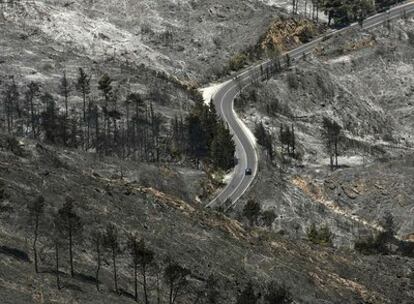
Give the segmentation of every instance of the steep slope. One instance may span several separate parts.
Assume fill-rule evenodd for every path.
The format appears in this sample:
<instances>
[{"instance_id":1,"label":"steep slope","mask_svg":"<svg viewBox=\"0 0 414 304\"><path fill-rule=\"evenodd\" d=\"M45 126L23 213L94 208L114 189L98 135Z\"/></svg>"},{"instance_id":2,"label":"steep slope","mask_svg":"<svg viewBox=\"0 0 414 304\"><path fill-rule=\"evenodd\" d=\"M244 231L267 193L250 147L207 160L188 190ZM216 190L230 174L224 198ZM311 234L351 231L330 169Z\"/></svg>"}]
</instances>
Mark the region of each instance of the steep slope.
<instances>
[{"instance_id":1,"label":"steep slope","mask_svg":"<svg viewBox=\"0 0 414 304\"><path fill-rule=\"evenodd\" d=\"M288 288L298 303L361 303L361 301L375 303L409 303L413 296L409 278L410 271L414 266L412 259L391 256L377 257L362 257L349 252L311 245L305 241L288 241L282 236L259 229L246 229L238 222L217 213L205 210L192 199L199 188L189 173L181 174L173 168L136 165L131 162L123 162L123 178L118 175L120 164L108 158L99 161L74 151L66 151L26 141L12 152L6 138L2 137L2 151L0 155L2 228L0 234L0 297L3 303L77 302L82 303L133 303L133 270L127 244L127 233L135 232L147 242L147 246L154 251L159 268L150 273L149 280L155 284L157 275L160 275L160 298L168 297L168 285L162 278L167 256L188 269L191 274L187 276L188 284L183 295L179 299L179 303L192 303L199 294L203 295L206 289L206 280L212 274L217 281L214 288L218 291L219 303L232 303L248 280L252 280L257 291L263 291L266 283L274 280ZM62 245L60 253L60 273L63 289L57 290L55 286L54 257L52 218L54 212L61 207L67 196L74 198L77 213L81 215L84 226L82 237L76 238L74 250L75 264L75 278L70 277L68 262L67 247ZM91 232L100 227L104 227L109 223L114 223L120 232L121 250L118 257L119 284L123 295L119 296L113 292L112 271L110 251L104 248L100 281L101 292L96 292L95 281L96 254ZM28 224L27 203L31 201L40 193L44 195L46 203L45 215L41 219L41 231L38 245L40 269L39 275L34 273L31 246L33 239L33 231ZM150 297L155 301L157 294L155 286L151 284ZM155 174L160 175L155 182L147 177ZM139 297L143 297L140 286Z\"/></svg>"},{"instance_id":2,"label":"steep slope","mask_svg":"<svg viewBox=\"0 0 414 304\"><path fill-rule=\"evenodd\" d=\"M383 214L372 202L379 199L386 208L394 208L401 238L410 235L412 226L409 220L412 172L412 162L408 155L411 116L401 117L399 112L410 113L392 87L385 95L394 97L401 111L386 107L388 98L380 105L392 113L389 118L377 102L366 97L367 88L362 85L368 70L345 85L341 73L353 74L357 65L346 66L348 57L337 58L331 53L326 57L322 49L311 68L307 62L298 69L271 80L255 93L260 97L247 113L259 113L259 117L276 131L282 121L303 120L297 127L305 168L271 167L261 164L261 174L250 195L267 207L278 208L278 218L273 228L280 228L278 234L257 228L246 228L242 223L200 206L196 199L209 183L207 175L198 170L184 168L182 163L158 165L98 156L76 150L57 148L26 139L19 142L0 134L0 298L2 303L133 303L133 270L127 236L135 232L155 254L156 265L149 274L151 300L167 300L169 287L163 275L171 259L189 270L179 303L203 302L211 287L209 277L213 275L219 303L233 303L248 281L252 281L256 291L264 294L267 283L273 280L287 288L297 303L412 303L414 259L397 256L362 256L348 249L313 245L301 237L311 222L327 222L334 232L336 245L353 243L353 234L380 229L377 218ZM123 89L122 98L129 92L139 92L148 96L165 120L186 112L196 97L187 89L206 78L232 54L256 43L259 36L279 11L255 1L76 1L66 2L47 0L43 1L16 1L3 7L0 63L2 80L13 75L20 85L32 80L41 82L43 91L50 91L63 104L57 88L64 69L73 81L79 67L87 67L94 79L94 100L103 100L96 92L97 78L108 72ZM318 134L320 127L316 122L325 113L334 113L340 122L347 126L347 139L368 161L404 154L405 160L393 160L393 169L383 174L390 164L377 164L364 168L357 167L328 174L325 169L326 160ZM53 216L68 198L72 198L84 226L83 233L75 242L75 277L70 276L66 238L60 248L60 273L63 289L57 290L55 279L55 237ZM102 269L98 283L94 277L97 263L93 233L106 228L111 222L119 232L121 249L118 256L118 272L121 295L114 293L112 278L112 257L108 248L103 249ZM45 197L46 209L38 242L40 274L33 273L33 229L28 223L27 203L32 202L40 193ZM350 52L362 46L361 57L376 58L364 47L375 45L375 40L356 34L355 41L345 51ZM277 100L276 110L282 104L283 113L272 113L272 119L264 116L265 102ZM81 109L81 98L76 93L70 96L71 107ZM394 85L400 83L399 72L411 70L397 62ZM354 121L367 127L366 133L358 133L359 125L353 125ZM338 100L328 111L324 110L334 97ZM377 48L382 55L388 56L390 50ZM386 43L389 39L389 31L382 36ZM360 96L364 103L355 102L355 96ZM100 283L101 292L95 291L95 284ZM144 297L140 282L139 300ZM346 100L347 107L335 108ZM404 124L405 133L399 133ZM398 54L405 54L401 47Z\"/></svg>"},{"instance_id":3,"label":"steep slope","mask_svg":"<svg viewBox=\"0 0 414 304\"><path fill-rule=\"evenodd\" d=\"M76 1L66 2L51 0L43 1L17 1L4 5L4 24L15 26L17 33L22 32L23 38L35 43L46 38L49 43L46 49L39 46L40 50L47 53L50 48L73 53L99 62L113 60L137 67L141 64L159 71L165 71L182 79L194 81L210 77L211 71L220 66L228 58L239 50L255 43L256 33L263 32L272 19L280 15L281 11L276 8L252 0L240 1L172 1L168 0L126 1L115 0L105 1Z\"/></svg>"},{"instance_id":4,"label":"steep slope","mask_svg":"<svg viewBox=\"0 0 414 304\"><path fill-rule=\"evenodd\" d=\"M374 232L380 229L381 219L387 211L394 213L399 237L403 238L413 233L411 192L413 144L412 67L413 50L412 43L413 19L409 18L372 31L349 33L323 42L313 55L284 72L246 93L238 100L239 108L244 110L246 120L254 130L255 124L262 123L273 135L275 147L279 156L285 152L279 139L279 128L283 124L295 127L297 160L278 158L276 167L270 166L263 154L263 171L250 195L265 204L265 208L274 208L280 217L276 222L278 227L294 235L295 228L304 234L311 223L326 223L335 232L337 244L344 244L352 246L354 239L368 231ZM339 158L340 170L333 174L328 170L329 159L322 136L322 121L325 116L334 120L343 128L343 136L339 148Z\"/></svg>"}]
</instances>

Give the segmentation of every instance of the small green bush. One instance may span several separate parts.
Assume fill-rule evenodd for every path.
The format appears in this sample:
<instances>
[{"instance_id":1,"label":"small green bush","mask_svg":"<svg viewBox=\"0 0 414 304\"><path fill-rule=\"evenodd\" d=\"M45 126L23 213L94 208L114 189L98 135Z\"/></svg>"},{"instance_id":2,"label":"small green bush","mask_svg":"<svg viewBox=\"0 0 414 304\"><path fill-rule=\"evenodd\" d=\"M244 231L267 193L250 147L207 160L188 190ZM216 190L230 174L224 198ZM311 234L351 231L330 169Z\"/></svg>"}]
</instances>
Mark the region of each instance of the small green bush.
<instances>
[{"instance_id":1,"label":"small green bush","mask_svg":"<svg viewBox=\"0 0 414 304\"><path fill-rule=\"evenodd\" d=\"M307 234L309 241L310 241L315 244L322 245L331 245L332 243L333 236L328 226L325 225L318 229L315 224L312 224L310 228L308 229Z\"/></svg>"},{"instance_id":2,"label":"small green bush","mask_svg":"<svg viewBox=\"0 0 414 304\"><path fill-rule=\"evenodd\" d=\"M229 64L229 69L233 71L237 71L244 67L247 63L248 59L248 56L247 55L243 53L240 53L235 55L230 59Z\"/></svg>"}]
</instances>

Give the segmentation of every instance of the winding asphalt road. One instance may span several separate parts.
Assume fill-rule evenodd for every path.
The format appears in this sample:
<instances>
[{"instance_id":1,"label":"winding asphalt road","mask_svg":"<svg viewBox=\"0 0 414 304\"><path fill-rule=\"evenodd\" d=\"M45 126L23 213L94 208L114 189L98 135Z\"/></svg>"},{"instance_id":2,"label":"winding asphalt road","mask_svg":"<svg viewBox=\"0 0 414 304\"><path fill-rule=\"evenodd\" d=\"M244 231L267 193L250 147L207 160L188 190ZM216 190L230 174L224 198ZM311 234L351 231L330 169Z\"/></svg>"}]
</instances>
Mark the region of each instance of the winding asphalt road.
<instances>
[{"instance_id":1,"label":"winding asphalt road","mask_svg":"<svg viewBox=\"0 0 414 304\"><path fill-rule=\"evenodd\" d=\"M254 138L249 130L236 114L233 107L234 101L242 89L248 86L254 82L262 80L266 71L273 68L274 62L268 59L241 72L233 79L223 83L213 96L217 112L222 119L228 124L236 145L236 157L238 162L234 170L232 178L225 188L207 205L207 207L222 206L226 209L232 207L247 190L253 181L258 171L258 157ZM355 23L349 26L339 30L333 31L295 49L283 54L280 58L282 66L286 66L288 61L291 64L300 59L305 55L310 53L323 41L352 29L361 29L361 24ZM374 15L364 20L362 28L367 29L383 24L391 20L406 16L414 11L414 1L409 1L394 7L388 11ZM252 175L245 175L245 169L249 167L252 171Z\"/></svg>"}]
</instances>

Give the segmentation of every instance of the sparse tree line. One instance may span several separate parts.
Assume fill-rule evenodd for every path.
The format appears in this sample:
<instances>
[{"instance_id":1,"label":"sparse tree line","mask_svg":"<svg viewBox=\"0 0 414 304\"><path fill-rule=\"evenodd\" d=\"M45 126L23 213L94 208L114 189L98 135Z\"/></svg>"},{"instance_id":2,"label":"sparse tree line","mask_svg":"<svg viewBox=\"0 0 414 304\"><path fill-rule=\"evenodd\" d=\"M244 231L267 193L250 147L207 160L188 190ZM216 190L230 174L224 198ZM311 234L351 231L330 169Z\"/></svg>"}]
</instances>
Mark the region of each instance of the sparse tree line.
<instances>
[{"instance_id":1,"label":"sparse tree line","mask_svg":"<svg viewBox=\"0 0 414 304\"><path fill-rule=\"evenodd\" d=\"M340 166L338 160L341 148L341 144L345 139L342 128L335 120L325 117L322 118L321 133L321 138L323 142L325 150L329 156L331 171ZM295 133L294 123L290 126L286 124L281 124L279 130L279 140L282 150L282 156L287 156L294 159L301 159L302 155L297 152L297 137ZM273 136L271 132L265 128L265 126L261 122L256 125L254 133L257 140L258 144L262 146L270 160L273 161L274 157L274 151Z\"/></svg>"},{"instance_id":2,"label":"sparse tree line","mask_svg":"<svg viewBox=\"0 0 414 304\"><path fill-rule=\"evenodd\" d=\"M278 135L282 150L282 155L290 157L296 159L298 159L300 155L297 153L296 146L296 140L295 129L293 124L290 126L286 124L281 124L279 129L279 133ZM273 136L271 132L264 127L263 123L257 123L255 129L254 133L257 139L258 144L262 146L265 150L271 162L274 159Z\"/></svg>"},{"instance_id":3,"label":"sparse tree line","mask_svg":"<svg viewBox=\"0 0 414 304\"><path fill-rule=\"evenodd\" d=\"M396 226L393 215L389 212L386 212L383 217L381 221L382 230L364 237L359 237L355 242L354 246L355 250L361 253L366 255L379 254L387 255L388 254L394 254L396 253L401 255L410 257L414 257L414 243L409 241L399 240L396 236Z\"/></svg>"},{"instance_id":4,"label":"sparse tree line","mask_svg":"<svg viewBox=\"0 0 414 304\"><path fill-rule=\"evenodd\" d=\"M62 207L55 211L50 211L47 202L43 196L39 196L27 204L27 208L29 216L28 227L31 234L34 269L36 273L42 273L40 262L42 258L39 252L39 241L42 245L49 244L54 252L54 274L56 278L56 285L59 290L65 287L63 276L63 258L67 257L71 278L81 273L76 268L76 257L80 252L81 243L89 248L86 252L92 255L95 261L95 267L94 280L97 291L102 291L101 274L104 265L103 261L109 259L113 277L113 291L121 296L123 291L120 287L119 262L120 257L128 256L130 260L130 272L133 279L133 296L135 301L142 303L167 303L171 304L178 303L181 297L189 295L193 292L189 289L189 279L191 275L191 271L167 257L164 262L145 240L135 233L121 233L120 229L112 223L102 226L87 227L85 220L81 218L76 209L75 202L72 198L67 197ZM204 288L207 294L216 287L215 278L210 276L208 285ZM218 302L219 293L215 293L214 297ZM200 299L201 293L191 297ZM85 248L81 253L85 253ZM67 254L63 255L64 250Z\"/></svg>"},{"instance_id":5,"label":"sparse tree line","mask_svg":"<svg viewBox=\"0 0 414 304\"><path fill-rule=\"evenodd\" d=\"M190 299L190 303L202 303L209 304L222 303L222 297L219 288L219 280L216 276L211 275L196 286L191 285L192 272L169 257L162 258L145 239L133 232L122 232L113 222L105 225L89 224L80 215L77 209L75 200L67 196L62 206L56 210L50 207L47 200L40 195L27 203L28 219L28 229L32 235L29 238L33 255L34 270L38 275L49 272L50 264L44 264L45 246L53 250L53 272L58 290L65 289L66 272L67 268L71 277L83 276L94 277L91 281L95 283L95 287L98 292L103 292L102 270L111 271L113 278L113 292L119 295L130 294L136 302L148 304L153 303L166 303L170 304L179 303L184 298ZM287 288L272 281L260 293L250 280L239 293L234 296L237 304L274 303L292 303L292 296ZM79 270L80 265L77 258L81 253L91 255L95 264L95 270L92 276L84 273L85 269ZM272 223L275 217L273 212L262 212L259 205L259 211L246 211L252 222L256 216L260 215L267 224ZM120 265L121 258L129 258L128 270L125 269L125 263ZM121 280L120 271L121 266L124 274ZM125 279L125 272L130 273L129 278ZM130 286L126 288L126 280Z\"/></svg>"},{"instance_id":6,"label":"sparse tree line","mask_svg":"<svg viewBox=\"0 0 414 304\"><path fill-rule=\"evenodd\" d=\"M92 83L92 77L80 67L77 79L71 82L63 72L59 88L59 94L63 99L63 107L59 107L55 96L41 87L39 83L33 81L21 87L16 82L13 76L4 81L2 99L2 112L0 123L7 133L19 136L26 136L53 144L73 148L78 148L101 155L114 155L124 158L130 158L150 162L172 161L180 159L184 156L199 160L205 160L217 168L228 169L233 165L234 149L231 137L226 127L218 120L213 103L210 107L203 105L200 95L195 95L196 105L191 113L185 117L176 117L169 122L153 109L153 99L161 96L145 96L134 92L125 94L120 86L114 84L114 79L105 73L97 82L97 86ZM74 96L81 96L81 107L70 106L69 99ZM97 87L97 92L92 91Z\"/></svg>"}]
</instances>

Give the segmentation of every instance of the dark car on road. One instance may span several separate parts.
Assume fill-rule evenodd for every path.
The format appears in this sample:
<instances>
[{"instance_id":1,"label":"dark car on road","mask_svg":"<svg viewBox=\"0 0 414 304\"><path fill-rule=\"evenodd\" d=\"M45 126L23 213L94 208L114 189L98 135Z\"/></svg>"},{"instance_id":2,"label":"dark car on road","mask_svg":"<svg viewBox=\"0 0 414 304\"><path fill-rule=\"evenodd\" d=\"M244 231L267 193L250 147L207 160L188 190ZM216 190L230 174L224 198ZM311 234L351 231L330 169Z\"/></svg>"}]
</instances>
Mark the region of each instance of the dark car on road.
<instances>
[{"instance_id":1,"label":"dark car on road","mask_svg":"<svg viewBox=\"0 0 414 304\"><path fill-rule=\"evenodd\" d=\"M246 168L245 171L245 175L248 176L252 175L252 169L250 168Z\"/></svg>"}]
</instances>

